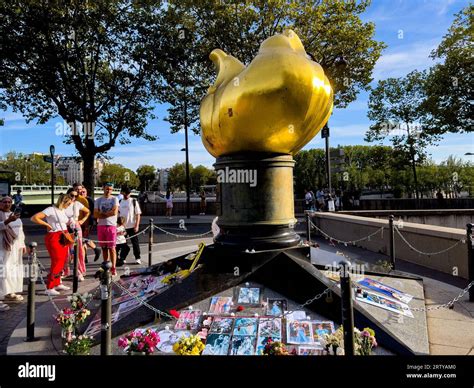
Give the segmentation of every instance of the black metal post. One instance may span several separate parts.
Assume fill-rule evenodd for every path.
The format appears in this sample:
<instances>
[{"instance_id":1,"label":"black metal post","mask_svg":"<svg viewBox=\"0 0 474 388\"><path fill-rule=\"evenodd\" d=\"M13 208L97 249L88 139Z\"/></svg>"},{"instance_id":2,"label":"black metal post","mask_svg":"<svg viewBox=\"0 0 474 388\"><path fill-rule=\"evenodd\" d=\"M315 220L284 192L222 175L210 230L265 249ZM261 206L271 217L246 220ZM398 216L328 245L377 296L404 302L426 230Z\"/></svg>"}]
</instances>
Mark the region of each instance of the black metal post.
<instances>
[{"instance_id":1,"label":"black metal post","mask_svg":"<svg viewBox=\"0 0 474 388\"><path fill-rule=\"evenodd\" d=\"M308 243L311 243L311 220L309 212L310 211L306 211L306 229L307 239Z\"/></svg>"},{"instance_id":2,"label":"black metal post","mask_svg":"<svg viewBox=\"0 0 474 388\"><path fill-rule=\"evenodd\" d=\"M353 312L352 289L350 275L350 263L347 261L340 261L340 276L341 298L342 321L344 336L344 349L345 355L354 356L354 321Z\"/></svg>"},{"instance_id":3,"label":"black metal post","mask_svg":"<svg viewBox=\"0 0 474 388\"><path fill-rule=\"evenodd\" d=\"M55 149L54 145L52 145L50 146L51 166L51 206L55 205L54 204L54 187L55 183L54 174L54 157Z\"/></svg>"},{"instance_id":4,"label":"black metal post","mask_svg":"<svg viewBox=\"0 0 474 388\"><path fill-rule=\"evenodd\" d=\"M328 132L326 137L325 138L326 162L326 165L327 181L329 193L330 195L332 192L331 172L330 155L329 136L329 132Z\"/></svg>"},{"instance_id":5,"label":"black metal post","mask_svg":"<svg viewBox=\"0 0 474 388\"><path fill-rule=\"evenodd\" d=\"M468 260L468 279L470 283L474 281L474 252L473 231L474 224L470 222L467 226L467 238ZM474 286L469 289L469 301L474 303Z\"/></svg>"},{"instance_id":6,"label":"black metal post","mask_svg":"<svg viewBox=\"0 0 474 388\"><path fill-rule=\"evenodd\" d=\"M149 232L148 251L148 267L151 267L152 265L152 254L153 236L153 221L152 217L149 221Z\"/></svg>"},{"instance_id":7,"label":"black metal post","mask_svg":"<svg viewBox=\"0 0 474 388\"><path fill-rule=\"evenodd\" d=\"M29 259L29 264L28 294L27 309L27 333L26 342L31 342L39 339L34 336L35 328L35 306L36 284L36 270L34 269L36 266L36 253L37 243L32 241L29 245L30 250Z\"/></svg>"},{"instance_id":8,"label":"black metal post","mask_svg":"<svg viewBox=\"0 0 474 388\"><path fill-rule=\"evenodd\" d=\"M394 229L394 215L390 215L389 220L389 244L390 260L392 269L395 270L395 250Z\"/></svg>"},{"instance_id":9,"label":"black metal post","mask_svg":"<svg viewBox=\"0 0 474 388\"><path fill-rule=\"evenodd\" d=\"M74 233L74 246L73 267L73 293L76 293L78 289L78 255L79 251L78 242L78 232L75 228Z\"/></svg>"},{"instance_id":10,"label":"black metal post","mask_svg":"<svg viewBox=\"0 0 474 388\"><path fill-rule=\"evenodd\" d=\"M111 292L111 274L110 270L112 266L111 261L106 261L108 262L103 262L101 267L103 271L100 278L101 282L100 284L101 294L101 336L100 355L112 355L111 337L112 339L111 316L112 309Z\"/></svg>"}]
</instances>

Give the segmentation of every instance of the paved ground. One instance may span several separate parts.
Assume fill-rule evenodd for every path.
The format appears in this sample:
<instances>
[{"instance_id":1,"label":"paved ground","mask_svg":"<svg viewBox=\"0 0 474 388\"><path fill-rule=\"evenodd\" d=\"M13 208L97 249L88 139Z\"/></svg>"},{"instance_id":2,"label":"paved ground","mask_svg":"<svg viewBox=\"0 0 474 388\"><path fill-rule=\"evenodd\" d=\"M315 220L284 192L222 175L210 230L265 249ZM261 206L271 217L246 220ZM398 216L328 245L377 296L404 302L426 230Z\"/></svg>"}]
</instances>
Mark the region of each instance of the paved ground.
<instances>
[{"instance_id":1,"label":"paved ground","mask_svg":"<svg viewBox=\"0 0 474 388\"><path fill-rule=\"evenodd\" d=\"M474 303L470 303L466 294L455 306L453 310L444 309L427 312L428 329L431 354L474 354ZM26 301L11 306L11 310L0 314L0 354L6 354L8 344L10 340L9 354L20 354L15 349L28 349L29 354L58 354L51 340L52 316L54 310L45 295L37 295L37 309L36 334L44 340L23 345L25 334ZM465 280L451 276L416 265L398 260L397 265L398 270L415 274L424 278L426 305L438 305L453 299L468 284ZM189 239L179 239L155 229L154 238L153 263L165 260L196 248L200 241L212 242L211 238ZM194 235L210 231L210 224L214 216L196 216L187 221L184 216L171 221L155 217L154 221L171 233ZM374 264L381 260L388 261L387 256L351 246L332 246L325 240L315 235L312 239L328 250L341 251L353 259ZM48 268L49 260L43 242L44 232L26 221L27 241L37 241L40 261ZM93 276L100 262L88 264L88 274L84 283L80 283L80 292L96 288L97 282ZM143 234L140 238L142 245L142 267L147 263L147 236ZM179 219L184 219L187 230L180 228ZM299 223L296 230L304 231L304 223ZM59 305L65 304L65 298L58 298ZM137 265L129 264L131 270ZM67 279L65 284L71 285ZM146 218L142 224L147 224Z\"/></svg>"}]
</instances>

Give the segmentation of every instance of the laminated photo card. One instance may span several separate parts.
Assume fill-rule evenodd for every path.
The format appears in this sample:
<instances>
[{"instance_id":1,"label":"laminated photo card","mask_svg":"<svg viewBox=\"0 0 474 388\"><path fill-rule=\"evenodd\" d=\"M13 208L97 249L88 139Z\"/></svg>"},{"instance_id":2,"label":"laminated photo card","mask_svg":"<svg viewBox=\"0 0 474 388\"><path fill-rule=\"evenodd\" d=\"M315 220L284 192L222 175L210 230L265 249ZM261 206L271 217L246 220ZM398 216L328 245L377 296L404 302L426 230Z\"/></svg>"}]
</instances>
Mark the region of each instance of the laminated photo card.
<instances>
[{"instance_id":1,"label":"laminated photo card","mask_svg":"<svg viewBox=\"0 0 474 388\"><path fill-rule=\"evenodd\" d=\"M372 292L368 291L361 294L356 294L356 300L360 302L369 304L383 309L409 317L414 318L413 313L409 309L409 305L384 297L379 294Z\"/></svg>"},{"instance_id":2,"label":"laminated photo card","mask_svg":"<svg viewBox=\"0 0 474 388\"><path fill-rule=\"evenodd\" d=\"M221 317L215 317L211 325L210 332L212 334L231 334L234 321L234 319L233 318Z\"/></svg>"},{"instance_id":3,"label":"laminated photo card","mask_svg":"<svg viewBox=\"0 0 474 388\"><path fill-rule=\"evenodd\" d=\"M257 306L261 305L262 301L262 289L258 287L236 287L236 302L238 305Z\"/></svg>"},{"instance_id":4,"label":"laminated photo card","mask_svg":"<svg viewBox=\"0 0 474 388\"><path fill-rule=\"evenodd\" d=\"M309 321L287 320L287 343L296 344L311 344L313 341L311 329L311 322Z\"/></svg>"},{"instance_id":5,"label":"laminated photo card","mask_svg":"<svg viewBox=\"0 0 474 388\"><path fill-rule=\"evenodd\" d=\"M369 278L365 278L357 282L357 284L372 291L380 294L388 298L404 303L409 303L413 298L413 296L405 293L392 287L386 285L378 281Z\"/></svg>"},{"instance_id":6,"label":"laminated photo card","mask_svg":"<svg viewBox=\"0 0 474 388\"><path fill-rule=\"evenodd\" d=\"M240 336L242 335L237 336L233 335L232 339L230 355L240 356L248 356L255 355L256 336Z\"/></svg>"},{"instance_id":7,"label":"laminated photo card","mask_svg":"<svg viewBox=\"0 0 474 388\"><path fill-rule=\"evenodd\" d=\"M267 300L266 315L275 316L282 316L285 310L286 312L287 309L287 300L285 299L276 299L268 298Z\"/></svg>"},{"instance_id":8,"label":"laminated photo card","mask_svg":"<svg viewBox=\"0 0 474 388\"><path fill-rule=\"evenodd\" d=\"M209 314L224 314L229 313L233 304L232 297L212 297L210 303Z\"/></svg>"},{"instance_id":9,"label":"laminated photo card","mask_svg":"<svg viewBox=\"0 0 474 388\"><path fill-rule=\"evenodd\" d=\"M303 356L308 356L325 355L325 351L323 348L319 347L314 347L300 346L298 349L298 355Z\"/></svg>"},{"instance_id":10,"label":"laminated photo card","mask_svg":"<svg viewBox=\"0 0 474 388\"><path fill-rule=\"evenodd\" d=\"M202 310L184 310L181 311L177 322L175 326L175 330L195 330L198 328L200 319L202 315Z\"/></svg>"},{"instance_id":11,"label":"laminated photo card","mask_svg":"<svg viewBox=\"0 0 474 388\"><path fill-rule=\"evenodd\" d=\"M325 334L330 334L334 333L335 329L334 328L334 323L331 321L312 321L311 323L313 338L314 342L318 343L320 339L322 339Z\"/></svg>"},{"instance_id":12,"label":"laminated photo card","mask_svg":"<svg viewBox=\"0 0 474 388\"><path fill-rule=\"evenodd\" d=\"M281 338L282 334L282 322L281 318L260 318L259 320L258 337L264 337Z\"/></svg>"},{"instance_id":13,"label":"laminated photo card","mask_svg":"<svg viewBox=\"0 0 474 388\"><path fill-rule=\"evenodd\" d=\"M210 334L207 338L206 344L202 354L205 355L227 355L229 350L231 336L224 334Z\"/></svg>"},{"instance_id":14,"label":"laminated photo card","mask_svg":"<svg viewBox=\"0 0 474 388\"><path fill-rule=\"evenodd\" d=\"M257 331L258 319L256 318L240 318L240 317L235 319L233 334L234 336L239 335L246 335L255 336L257 335Z\"/></svg>"}]
</instances>

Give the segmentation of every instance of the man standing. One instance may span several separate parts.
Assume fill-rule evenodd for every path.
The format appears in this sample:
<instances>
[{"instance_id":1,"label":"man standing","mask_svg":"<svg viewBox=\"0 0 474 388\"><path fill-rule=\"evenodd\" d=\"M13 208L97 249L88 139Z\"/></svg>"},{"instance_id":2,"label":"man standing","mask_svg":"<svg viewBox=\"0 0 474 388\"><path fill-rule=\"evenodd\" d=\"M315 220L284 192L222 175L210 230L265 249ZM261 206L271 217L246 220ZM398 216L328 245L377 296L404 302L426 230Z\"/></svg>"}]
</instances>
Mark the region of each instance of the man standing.
<instances>
[{"instance_id":1,"label":"man standing","mask_svg":"<svg viewBox=\"0 0 474 388\"><path fill-rule=\"evenodd\" d=\"M12 199L13 199L15 208L18 205L23 202L23 197L21 193L23 191L19 189L17 190L17 194L13 195Z\"/></svg>"},{"instance_id":2,"label":"man standing","mask_svg":"<svg viewBox=\"0 0 474 388\"><path fill-rule=\"evenodd\" d=\"M125 218L125 225L126 231L128 236L132 236L130 239L132 243L133 248L133 252L135 259L136 264L141 264L140 255L139 237L135 235L138 233L140 224L141 214L142 213L138 202L136 198L131 198L131 192L130 188L126 187L122 189L124 197L120 202L119 209L120 216Z\"/></svg>"},{"instance_id":3,"label":"man standing","mask_svg":"<svg viewBox=\"0 0 474 388\"><path fill-rule=\"evenodd\" d=\"M99 243L102 249L104 261L111 261L112 265L111 272L113 276L116 275L116 229L119 204L117 198L112 195L113 185L108 182L103 184L104 195L101 197L95 200L94 212L94 216L97 220L97 231Z\"/></svg>"}]
</instances>

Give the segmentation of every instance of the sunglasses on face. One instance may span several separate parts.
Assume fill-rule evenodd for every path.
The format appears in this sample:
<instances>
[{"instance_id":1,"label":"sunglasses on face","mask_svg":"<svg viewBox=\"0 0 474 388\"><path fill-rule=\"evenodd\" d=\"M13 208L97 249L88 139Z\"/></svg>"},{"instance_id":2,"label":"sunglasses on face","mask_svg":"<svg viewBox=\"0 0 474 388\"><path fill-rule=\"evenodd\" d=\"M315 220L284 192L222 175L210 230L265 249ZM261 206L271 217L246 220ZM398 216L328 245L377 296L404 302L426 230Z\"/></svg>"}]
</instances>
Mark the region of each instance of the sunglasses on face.
<instances>
[{"instance_id":1,"label":"sunglasses on face","mask_svg":"<svg viewBox=\"0 0 474 388\"><path fill-rule=\"evenodd\" d=\"M75 194L71 194L68 196L72 199L74 199L78 197L78 195L77 194L73 195Z\"/></svg>"}]
</instances>

